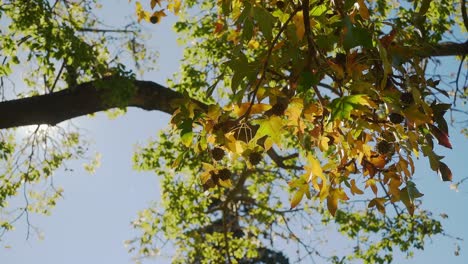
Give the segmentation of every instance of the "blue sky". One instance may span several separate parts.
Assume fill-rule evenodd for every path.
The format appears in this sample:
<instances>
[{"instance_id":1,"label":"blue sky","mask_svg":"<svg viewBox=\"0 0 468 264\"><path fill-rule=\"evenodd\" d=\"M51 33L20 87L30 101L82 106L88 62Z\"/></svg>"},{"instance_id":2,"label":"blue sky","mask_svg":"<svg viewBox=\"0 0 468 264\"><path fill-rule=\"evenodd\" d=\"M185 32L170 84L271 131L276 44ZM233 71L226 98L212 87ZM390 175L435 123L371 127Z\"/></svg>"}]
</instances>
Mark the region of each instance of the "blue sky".
<instances>
[{"instance_id":1,"label":"blue sky","mask_svg":"<svg viewBox=\"0 0 468 264\"><path fill-rule=\"evenodd\" d=\"M82 170L82 161L71 162L68 167L73 168L73 172L59 171L55 177L55 183L65 189L64 197L53 211L51 216L34 216L29 220L44 234L44 239L40 240L35 236L26 241L26 224L24 220L17 223L16 230L6 235L0 245L0 264L18 264L41 263L55 264L96 263L131 263L132 255L127 253L123 242L135 236L129 222L135 218L138 211L150 205L151 201L157 201L160 196L158 180L154 174L132 171L132 155L136 143L144 144L148 139L157 135L159 129L166 127L170 116L156 112L148 112L136 109L129 109L127 114L114 120L109 120L105 114L98 114L93 118L84 117L75 119L71 122L85 129L88 138L93 141L89 153L98 152L102 154L101 165L93 176ZM468 183L457 192L450 190L449 184L441 182L438 176L431 171L426 160L422 159L418 164L415 177L419 190L426 194L422 199L425 207L436 214L445 213L450 216L443 223L448 234L468 239L468 207ZM148 42L151 47L157 49L160 53L157 70L146 74L141 78L162 83L174 73L178 71L178 61L181 57L182 49L176 45L176 35L170 30L173 20L170 16L156 26L146 25L152 32L152 37ZM461 256L455 257L453 253L455 246L453 240L438 236L428 243L425 251L417 251L413 259L407 260L400 254L396 254L396 263L468 263L468 247L466 242L460 242ZM455 181L468 176L465 167L467 160L468 140L457 133L459 129L452 129L451 138L453 150L446 150L442 147L436 147L446 158L446 162L452 169ZM112 4L104 3L104 8L101 14L110 25L125 25L124 18L133 15L133 4L129 4L127 0L113 0ZM168 263L170 258L162 256L146 262L151 263ZM447 62L445 69L453 73L458 65L453 60ZM337 241L331 241L331 246L336 245Z\"/></svg>"}]
</instances>

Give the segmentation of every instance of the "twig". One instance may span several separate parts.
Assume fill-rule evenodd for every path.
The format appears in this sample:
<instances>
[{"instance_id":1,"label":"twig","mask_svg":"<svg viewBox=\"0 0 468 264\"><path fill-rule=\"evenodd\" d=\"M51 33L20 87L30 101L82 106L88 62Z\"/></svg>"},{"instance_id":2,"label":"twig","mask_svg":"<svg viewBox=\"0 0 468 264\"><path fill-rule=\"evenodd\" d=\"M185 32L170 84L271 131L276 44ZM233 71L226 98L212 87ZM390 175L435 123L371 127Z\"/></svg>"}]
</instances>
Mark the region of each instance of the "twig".
<instances>
[{"instance_id":1,"label":"twig","mask_svg":"<svg viewBox=\"0 0 468 264\"><path fill-rule=\"evenodd\" d=\"M135 34L139 31L134 30L120 29L109 29L91 28L78 28L75 30L82 32L102 33L130 33Z\"/></svg>"},{"instance_id":2,"label":"twig","mask_svg":"<svg viewBox=\"0 0 468 264\"><path fill-rule=\"evenodd\" d=\"M277 154L275 150L272 148L270 148L267 152L267 153L269 156L280 168L287 169L301 170L304 168L303 167L292 165L288 165L284 164L284 161L298 157L298 154L296 153L283 157Z\"/></svg>"},{"instance_id":3,"label":"twig","mask_svg":"<svg viewBox=\"0 0 468 264\"><path fill-rule=\"evenodd\" d=\"M466 57L466 55L463 55L458 68L457 75L455 82L456 88L453 101L453 106L456 106L457 93L459 92L459 79L461 72L462 66Z\"/></svg>"},{"instance_id":4,"label":"twig","mask_svg":"<svg viewBox=\"0 0 468 264\"><path fill-rule=\"evenodd\" d=\"M466 7L466 0L461 0L461 9L463 21L465 27L465 31L466 29L468 32L468 17Z\"/></svg>"}]
</instances>

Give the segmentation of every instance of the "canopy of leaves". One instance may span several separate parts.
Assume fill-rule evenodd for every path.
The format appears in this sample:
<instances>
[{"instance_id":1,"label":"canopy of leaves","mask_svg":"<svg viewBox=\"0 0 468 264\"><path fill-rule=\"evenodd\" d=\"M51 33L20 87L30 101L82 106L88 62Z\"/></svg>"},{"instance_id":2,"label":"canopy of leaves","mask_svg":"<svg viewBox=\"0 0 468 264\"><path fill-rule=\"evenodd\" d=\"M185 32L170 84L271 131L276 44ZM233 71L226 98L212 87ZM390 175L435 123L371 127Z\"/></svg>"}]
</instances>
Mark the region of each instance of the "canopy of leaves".
<instances>
[{"instance_id":1,"label":"canopy of leaves","mask_svg":"<svg viewBox=\"0 0 468 264\"><path fill-rule=\"evenodd\" d=\"M168 84L186 97L173 102L178 108L173 112L171 128L161 133L158 139L137 151L134 158L136 169L153 171L161 177L162 199L159 204L140 212L133 225L142 234L128 241L131 250L142 256L152 256L160 252L166 241L171 241L176 248L175 263L288 263L288 257L274 250L278 240L296 242L301 248L298 259L320 257L329 262L340 263L357 259L370 263L391 263L393 248L408 252L423 248L426 238L443 232L440 222L422 208L418 199L423 196L412 179L416 171L414 158L424 157L445 182L453 179L450 169L438 153L433 141L446 148L451 148L446 113L453 106L443 97L464 98L459 87L451 95L439 85L440 80L425 76L431 55L466 55L466 44L453 52L453 46L440 43L446 35L468 21L458 1L410 1L406 2L350 0L340 1L304 0L300 1L186 0L147 0L133 2L137 22L157 24L168 15L177 15L178 21L174 27L185 47L181 69ZM1 1L0 12L10 26L2 32L2 77L11 74L19 64L26 63L34 68L24 82L33 88L17 98L74 88L77 83L119 76L113 95L102 100L118 101L124 107L133 95L133 74L111 55L109 30L99 37L88 35L99 22L91 13L96 3L90 0L81 2L33 0L27 3L22 1ZM28 184L47 179L63 161L83 154L78 134L63 131L63 140L42 148L49 138L47 133L36 133L21 144L31 146L30 156L19 147L10 130L1 133L0 153L6 168L0 176L0 207L6 208L6 200ZM319 224L331 225L344 235L363 244L342 255L327 255L316 242L322 236L306 237L298 235L308 228L316 229ZM127 48L138 66L148 64L152 57L138 42L140 32L128 30ZM29 203L21 212L48 211L60 194L51 184L50 193L44 193L37 207ZM4 230L12 228L11 217L0 222Z\"/></svg>"}]
</instances>

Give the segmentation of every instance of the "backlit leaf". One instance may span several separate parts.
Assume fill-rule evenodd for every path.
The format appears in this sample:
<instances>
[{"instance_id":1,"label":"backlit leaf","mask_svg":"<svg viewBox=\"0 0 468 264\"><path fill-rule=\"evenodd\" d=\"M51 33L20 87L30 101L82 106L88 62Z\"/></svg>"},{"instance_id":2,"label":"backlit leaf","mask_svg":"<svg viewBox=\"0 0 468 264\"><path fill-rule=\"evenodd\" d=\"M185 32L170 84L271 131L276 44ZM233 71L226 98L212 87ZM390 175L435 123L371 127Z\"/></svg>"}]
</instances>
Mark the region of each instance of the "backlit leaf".
<instances>
[{"instance_id":1,"label":"backlit leaf","mask_svg":"<svg viewBox=\"0 0 468 264\"><path fill-rule=\"evenodd\" d=\"M362 106L367 106L371 107L375 105L366 95L360 94L356 95L347 96L336 98L330 103L331 115L331 120L338 119L345 119L350 120L351 111Z\"/></svg>"},{"instance_id":2,"label":"backlit leaf","mask_svg":"<svg viewBox=\"0 0 468 264\"><path fill-rule=\"evenodd\" d=\"M452 173L450 169L444 162L440 162L439 168L438 171L440 178L444 181L452 181Z\"/></svg>"},{"instance_id":3,"label":"backlit leaf","mask_svg":"<svg viewBox=\"0 0 468 264\"><path fill-rule=\"evenodd\" d=\"M452 149L452 146L448 137L448 134L444 132L437 127L431 124L430 127L431 132L438 141L439 145L441 145L450 149Z\"/></svg>"},{"instance_id":4,"label":"backlit leaf","mask_svg":"<svg viewBox=\"0 0 468 264\"><path fill-rule=\"evenodd\" d=\"M338 204L339 200L347 200L349 199L346 194L341 188L337 189L330 188L329 190L329 194L327 198L327 207L329 211L332 216L335 216L336 211L338 207Z\"/></svg>"},{"instance_id":5,"label":"backlit leaf","mask_svg":"<svg viewBox=\"0 0 468 264\"><path fill-rule=\"evenodd\" d=\"M275 115L271 116L266 119L259 119L252 123L260 125L259 126L255 138L258 139L263 138L261 137L268 136L275 143L279 145L281 144L281 137L283 129L283 122L281 118Z\"/></svg>"}]
</instances>

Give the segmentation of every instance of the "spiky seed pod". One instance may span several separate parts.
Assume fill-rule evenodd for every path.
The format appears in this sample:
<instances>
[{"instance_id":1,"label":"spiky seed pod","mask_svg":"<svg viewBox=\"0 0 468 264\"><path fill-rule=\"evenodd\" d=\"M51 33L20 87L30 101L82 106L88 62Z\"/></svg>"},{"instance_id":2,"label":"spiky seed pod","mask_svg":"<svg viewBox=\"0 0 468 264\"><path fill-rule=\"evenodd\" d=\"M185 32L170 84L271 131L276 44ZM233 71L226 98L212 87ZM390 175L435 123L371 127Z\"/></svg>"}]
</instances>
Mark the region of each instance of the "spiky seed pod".
<instances>
[{"instance_id":1,"label":"spiky seed pod","mask_svg":"<svg viewBox=\"0 0 468 264\"><path fill-rule=\"evenodd\" d=\"M413 94L409 92L406 92L401 94L400 99L401 103L405 106L408 106L414 103L414 99Z\"/></svg>"},{"instance_id":2,"label":"spiky seed pod","mask_svg":"<svg viewBox=\"0 0 468 264\"><path fill-rule=\"evenodd\" d=\"M218 171L218 173L214 172L216 171L211 171L210 174L211 175L211 179L215 185L217 185L219 181L220 176Z\"/></svg>"},{"instance_id":3,"label":"spiky seed pod","mask_svg":"<svg viewBox=\"0 0 468 264\"><path fill-rule=\"evenodd\" d=\"M158 23L159 19L159 17L157 16L151 16L150 18L150 22L154 24Z\"/></svg>"},{"instance_id":4,"label":"spiky seed pod","mask_svg":"<svg viewBox=\"0 0 468 264\"><path fill-rule=\"evenodd\" d=\"M275 103L271 109L271 113L275 115L279 116L283 115L285 110L286 110L287 106L286 104L282 103L276 103L276 105Z\"/></svg>"},{"instance_id":5,"label":"spiky seed pod","mask_svg":"<svg viewBox=\"0 0 468 264\"><path fill-rule=\"evenodd\" d=\"M230 170L226 168L223 169L218 172L218 174L220 179L224 181L230 179L232 174Z\"/></svg>"},{"instance_id":6,"label":"spiky seed pod","mask_svg":"<svg viewBox=\"0 0 468 264\"><path fill-rule=\"evenodd\" d=\"M285 7L285 3L282 1L277 1L276 3L276 7L280 9L283 9Z\"/></svg>"},{"instance_id":7,"label":"spiky seed pod","mask_svg":"<svg viewBox=\"0 0 468 264\"><path fill-rule=\"evenodd\" d=\"M393 147L392 144L384 140L378 142L376 146L377 151L381 154L386 154L392 151Z\"/></svg>"},{"instance_id":8,"label":"spiky seed pod","mask_svg":"<svg viewBox=\"0 0 468 264\"><path fill-rule=\"evenodd\" d=\"M255 165L259 164L262 159L262 155L261 154L257 152L254 152L249 155L249 162L253 165Z\"/></svg>"},{"instance_id":9,"label":"spiky seed pod","mask_svg":"<svg viewBox=\"0 0 468 264\"><path fill-rule=\"evenodd\" d=\"M391 113L389 116L389 120L394 124L399 124L403 122L404 121L404 117L401 115L397 113Z\"/></svg>"},{"instance_id":10,"label":"spiky seed pod","mask_svg":"<svg viewBox=\"0 0 468 264\"><path fill-rule=\"evenodd\" d=\"M225 151L222 149L218 147L215 147L211 152L213 159L217 161L221 160L225 155Z\"/></svg>"}]
</instances>

